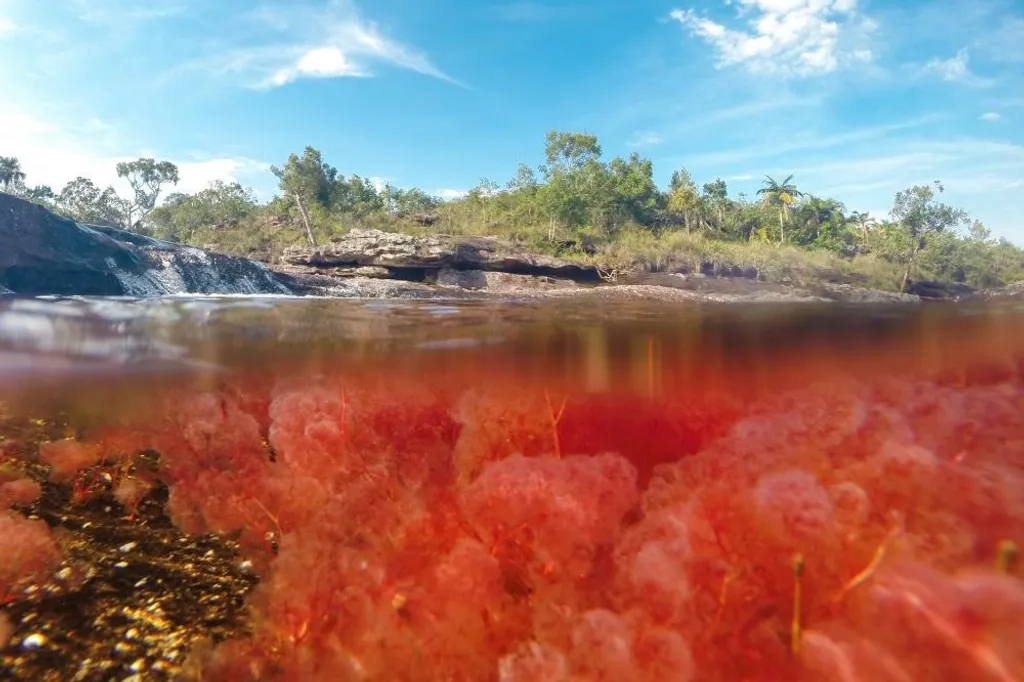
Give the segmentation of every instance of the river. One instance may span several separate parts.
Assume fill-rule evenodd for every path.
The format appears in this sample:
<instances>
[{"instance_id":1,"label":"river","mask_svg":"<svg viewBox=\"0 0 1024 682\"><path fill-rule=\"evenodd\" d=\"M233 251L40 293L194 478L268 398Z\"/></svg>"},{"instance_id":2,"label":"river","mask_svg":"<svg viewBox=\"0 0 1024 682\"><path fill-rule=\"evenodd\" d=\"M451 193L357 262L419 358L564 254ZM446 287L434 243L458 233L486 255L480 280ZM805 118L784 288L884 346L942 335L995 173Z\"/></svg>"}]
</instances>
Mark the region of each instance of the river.
<instances>
[{"instance_id":1,"label":"river","mask_svg":"<svg viewBox=\"0 0 1024 682\"><path fill-rule=\"evenodd\" d=\"M851 305L832 303L729 305L602 300L406 301L234 296L156 298L7 298L0 304L0 678L21 680L756 680L1024 680L1024 576L1015 559L1024 535L1024 308L1019 303Z\"/></svg>"}]
</instances>

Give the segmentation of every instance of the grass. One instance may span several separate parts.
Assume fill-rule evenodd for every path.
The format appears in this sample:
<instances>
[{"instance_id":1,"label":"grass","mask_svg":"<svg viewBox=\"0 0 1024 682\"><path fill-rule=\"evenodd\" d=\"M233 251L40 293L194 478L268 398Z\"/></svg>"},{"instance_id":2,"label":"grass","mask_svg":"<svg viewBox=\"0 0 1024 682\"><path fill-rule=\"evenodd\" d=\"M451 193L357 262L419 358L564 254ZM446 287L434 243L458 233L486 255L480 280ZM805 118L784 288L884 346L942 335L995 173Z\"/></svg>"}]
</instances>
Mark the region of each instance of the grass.
<instances>
[{"instance_id":1,"label":"grass","mask_svg":"<svg viewBox=\"0 0 1024 682\"><path fill-rule=\"evenodd\" d=\"M570 253L569 258L594 265L610 273L661 272L704 272L715 275L755 277L764 281L803 284L822 282L846 283L883 289L896 289L900 281L898 266L869 255L848 259L827 251L806 249L792 246L780 246L761 241L735 242L710 239L702 235L671 231L660 235L634 228L628 228L618 233L617 238L602 244L594 254Z\"/></svg>"}]
</instances>

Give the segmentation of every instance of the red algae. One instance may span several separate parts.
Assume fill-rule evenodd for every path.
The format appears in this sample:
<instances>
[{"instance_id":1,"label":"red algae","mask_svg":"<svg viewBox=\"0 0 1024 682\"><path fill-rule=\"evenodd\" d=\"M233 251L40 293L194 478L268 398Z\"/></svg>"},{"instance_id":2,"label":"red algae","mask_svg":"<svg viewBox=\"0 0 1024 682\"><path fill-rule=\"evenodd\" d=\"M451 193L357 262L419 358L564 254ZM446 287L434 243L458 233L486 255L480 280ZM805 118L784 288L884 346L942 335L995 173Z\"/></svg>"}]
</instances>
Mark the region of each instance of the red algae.
<instances>
[{"instance_id":1,"label":"red algae","mask_svg":"<svg viewBox=\"0 0 1024 682\"><path fill-rule=\"evenodd\" d=\"M1024 679L1024 577L1009 554L1024 538L1024 381L1016 363L1024 354L1024 334L1014 320L979 318L970 337L959 319L863 346L806 342L799 354L784 349L755 363L741 353L733 366L713 361L721 340L713 337L703 365L693 345L673 353L667 340L581 367L561 359L525 369L514 352L490 351L360 367L340 355L274 367L251 367L174 386L114 423L94 425L81 439L50 444L40 451L55 480L74 481L78 469L142 452L159 452L159 469L117 481L117 496L128 508L160 482L169 489L168 514L183 531L236 536L260 580L250 595L251 631L195 652L189 669L204 680L399 680L564 681L841 680L845 682ZM58 553L43 525L3 512L0 535L25 549L0 559L0 579L15 580L51 566Z\"/></svg>"}]
</instances>

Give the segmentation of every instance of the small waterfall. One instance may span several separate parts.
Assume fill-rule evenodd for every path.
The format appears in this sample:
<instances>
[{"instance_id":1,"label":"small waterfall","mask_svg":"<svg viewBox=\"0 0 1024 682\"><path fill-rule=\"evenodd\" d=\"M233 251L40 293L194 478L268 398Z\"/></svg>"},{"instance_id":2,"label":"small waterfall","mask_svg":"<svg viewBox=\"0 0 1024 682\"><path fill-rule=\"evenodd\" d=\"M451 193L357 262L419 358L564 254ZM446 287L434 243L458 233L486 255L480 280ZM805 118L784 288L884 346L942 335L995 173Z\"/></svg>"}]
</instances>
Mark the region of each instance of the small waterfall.
<instances>
[{"instance_id":1,"label":"small waterfall","mask_svg":"<svg viewBox=\"0 0 1024 682\"><path fill-rule=\"evenodd\" d=\"M0 192L0 294L8 291L23 295L87 295L146 297L182 294L288 295L295 293L263 263L160 240L110 227L77 223L54 213L44 207Z\"/></svg>"},{"instance_id":2,"label":"small waterfall","mask_svg":"<svg viewBox=\"0 0 1024 682\"><path fill-rule=\"evenodd\" d=\"M139 272L121 269L111 260L112 271L129 296L144 297L187 293L212 294L292 294L291 290L278 280L265 264L243 258L210 252L195 247L172 243L107 227L78 224L79 228L104 235L132 245L143 257L146 267Z\"/></svg>"}]
</instances>

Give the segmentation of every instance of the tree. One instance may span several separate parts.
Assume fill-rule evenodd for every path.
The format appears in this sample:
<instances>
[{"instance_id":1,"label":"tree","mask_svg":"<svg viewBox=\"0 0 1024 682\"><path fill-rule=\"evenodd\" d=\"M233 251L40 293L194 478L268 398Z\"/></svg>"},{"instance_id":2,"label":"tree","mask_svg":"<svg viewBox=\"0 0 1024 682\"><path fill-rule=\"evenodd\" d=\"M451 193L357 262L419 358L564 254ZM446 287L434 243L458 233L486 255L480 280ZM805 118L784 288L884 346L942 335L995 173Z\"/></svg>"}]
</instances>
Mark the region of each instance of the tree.
<instances>
[{"instance_id":1,"label":"tree","mask_svg":"<svg viewBox=\"0 0 1024 682\"><path fill-rule=\"evenodd\" d=\"M653 163L648 159L643 159L634 151L626 160L616 157L607 168L616 212L625 218L641 225L648 225L652 223L658 202L659 192L653 178Z\"/></svg>"},{"instance_id":2,"label":"tree","mask_svg":"<svg viewBox=\"0 0 1024 682\"><path fill-rule=\"evenodd\" d=\"M46 205L53 204L57 197L52 188L46 184L24 189L24 197L30 201Z\"/></svg>"},{"instance_id":3,"label":"tree","mask_svg":"<svg viewBox=\"0 0 1024 682\"><path fill-rule=\"evenodd\" d=\"M537 181L536 174L532 168L525 164L521 163L518 166L516 176L507 182L506 186L509 191L524 191L528 192L534 190L537 185Z\"/></svg>"},{"instance_id":4,"label":"tree","mask_svg":"<svg viewBox=\"0 0 1024 682\"><path fill-rule=\"evenodd\" d=\"M602 154L602 149L598 142L597 137L591 134L550 131L546 137L545 154L547 162L547 172L551 175L559 173L567 174L583 170L588 160L593 161L599 160Z\"/></svg>"},{"instance_id":5,"label":"tree","mask_svg":"<svg viewBox=\"0 0 1024 682\"><path fill-rule=\"evenodd\" d=\"M236 226L256 212L258 204L252 190L237 183L225 183L221 181L214 181L205 189L193 195L178 193L168 195L162 205L151 211L149 218L156 236L178 242L190 242L201 230L230 228Z\"/></svg>"},{"instance_id":6,"label":"tree","mask_svg":"<svg viewBox=\"0 0 1024 682\"><path fill-rule=\"evenodd\" d=\"M437 200L418 188L403 189L387 184L381 193L385 206L389 212L398 217L406 217L412 215L425 213L437 207Z\"/></svg>"},{"instance_id":7,"label":"tree","mask_svg":"<svg viewBox=\"0 0 1024 682\"><path fill-rule=\"evenodd\" d=\"M849 221L860 229L863 242L870 248L872 247L871 240L871 232L873 228L877 226L877 222L868 212L860 211L854 211L849 216Z\"/></svg>"},{"instance_id":8,"label":"tree","mask_svg":"<svg viewBox=\"0 0 1024 682\"><path fill-rule=\"evenodd\" d=\"M156 205L162 187L168 183L176 185L180 180L178 169L174 164L168 161L158 162L151 158L140 158L135 161L118 163L116 167L117 176L127 180L133 192L133 198L122 200L125 229L136 230L141 227L146 218Z\"/></svg>"},{"instance_id":9,"label":"tree","mask_svg":"<svg viewBox=\"0 0 1024 682\"><path fill-rule=\"evenodd\" d=\"M795 242L803 246L815 246L827 248L834 251L841 251L850 239L846 230L847 220L845 213L845 206L837 200L808 195L806 195L794 214L794 225L801 228L794 238Z\"/></svg>"},{"instance_id":10,"label":"tree","mask_svg":"<svg viewBox=\"0 0 1024 682\"><path fill-rule=\"evenodd\" d=\"M929 239L955 228L969 220L965 211L936 201L936 196L945 190L940 181L935 181L932 185L915 186L897 193L890 214L897 229L896 255L906 266L899 291L905 291L911 271L916 264L918 256L927 245Z\"/></svg>"},{"instance_id":11,"label":"tree","mask_svg":"<svg viewBox=\"0 0 1024 682\"><path fill-rule=\"evenodd\" d=\"M330 205L333 211L344 213L352 213L359 217L365 216L375 211L382 210L385 206L384 198L374 182L368 178L363 178L357 175L346 177L338 175L330 188Z\"/></svg>"},{"instance_id":12,"label":"tree","mask_svg":"<svg viewBox=\"0 0 1024 682\"><path fill-rule=\"evenodd\" d=\"M531 223L536 219L541 208L538 198L540 189L535 171L528 165L520 162L515 176L509 180L506 186L512 206L512 210L515 215L515 220Z\"/></svg>"},{"instance_id":13,"label":"tree","mask_svg":"<svg viewBox=\"0 0 1024 682\"><path fill-rule=\"evenodd\" d=\"M785 224L789 214L789 208L802 194L791 181L794 175L790 174L781 184L768 175L763 182L764 187L757 191L757 195L762 196L765 204L778 209L780 231L780 244L785 242Z\"/></svg>"},{"instance_id":14,"label":"tree","mask_svg":"<svg viewBox=\"0 0 1024 682\"><path fill-rule=\"evenodd\" d=\"M14 188L20 185L26 179L26 175L21 168L20 161L14 157L0 157L0 185L3 185L5 191L9 192Z\"/></svg>"},{"instance_id":15,"label":"tree","mask_svg":"<svg viewBox=\"0 0 1024 682\"><path fill-rule=\"evenodd\" d=\"M113 226L124 225L123 204L112 187L101 190L88 178L79 177L67 184L56 198L55 203L60 211L78 222Z\"/></svg>"},{"instance_id":16,"label":"tree","mask_svg":"<svg viewBox=\"0 0 1024 682\"><path fill-rule=\"evenodd\" d=\"M311 246L316 246L316 239L313 232L309 208L314 201L327 209L331 204L331 195L337 179L337 170L323 162L321 151L308 146L300 157L292 153L283 167L272 167L272 171L279 180L279 187L284 194L292 199L302 218L308 241Z\"/></svg>"},{"instance_id":17,"label":"tree","mask_svg":"<svg viewBox=\"0 0 1024 682\"><path fill-rule=\"evenodd\" d=\"M586 222L589 208L601 212L599 208L593 205L588 206L586 194L593 198L602 198L596 191L604 169L600 161L602 150L595 135L584 133L551 131L546 135L545 152L546 164L542 169L546 182L540 193L540 198L549 215L548 240L554 239L554 229L556 221L569 226L579 226Z\"/></svg>"},{"instance_id":18,"label":"tree","mask_svg":"<svg viewBox=\"0 0 1024 682\"><path fill-rule=\"evenodd\" d=\"M729 203L727 183L721 179L716 179L714 182L705 183L702 187L702 201L713 212L716 217L719 230L724 226L724 212Z\"/></svg>"},{"instance_id":19,"label":"tree","mask_svg":"<svg viewBox=\"0 0 1024 682\"><path fill-rule=\"evenodd\" d=\"M668 200L668 211L682 218L686 232L690 233L693 222L700 221L700 208L701 204L696 185L687 170L681 169L673 172L670 182Z\"/></svg>"}]
</instances>

